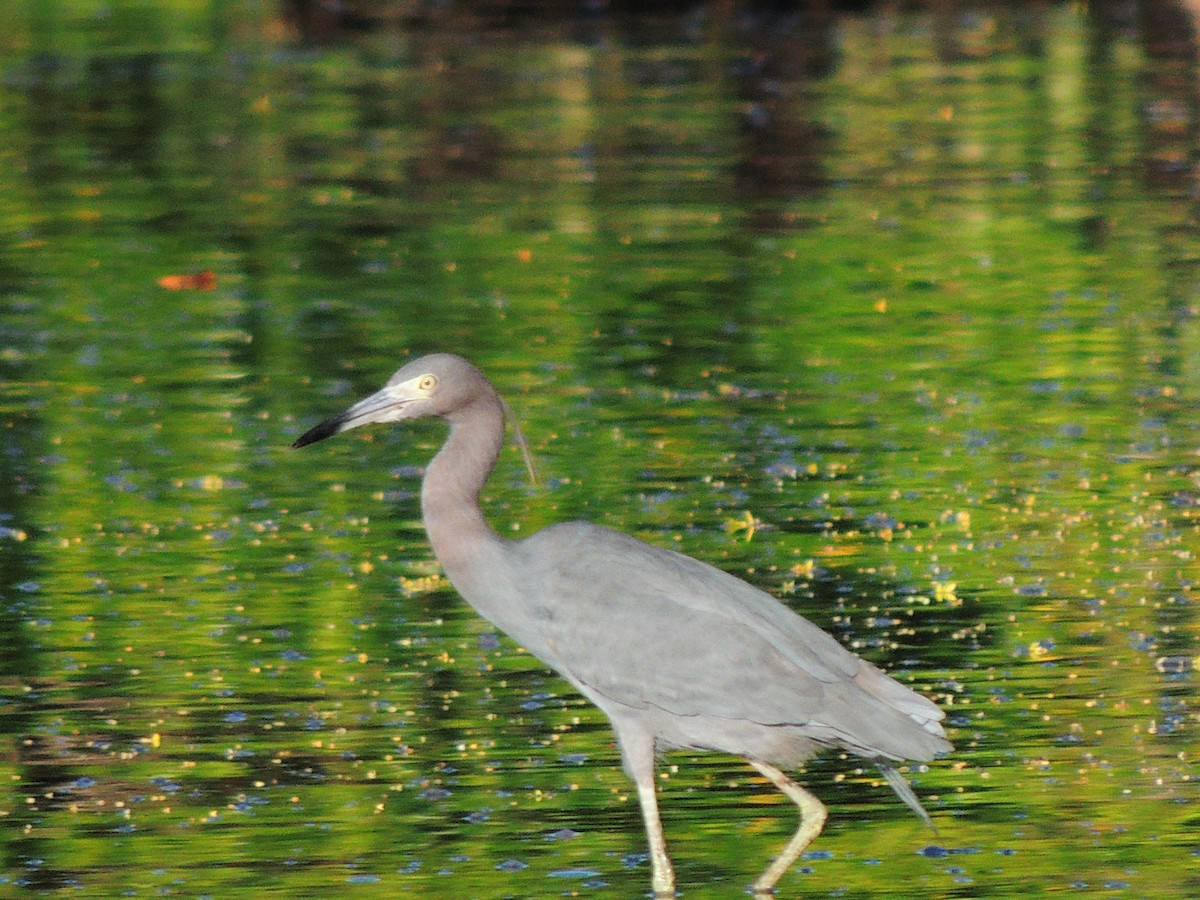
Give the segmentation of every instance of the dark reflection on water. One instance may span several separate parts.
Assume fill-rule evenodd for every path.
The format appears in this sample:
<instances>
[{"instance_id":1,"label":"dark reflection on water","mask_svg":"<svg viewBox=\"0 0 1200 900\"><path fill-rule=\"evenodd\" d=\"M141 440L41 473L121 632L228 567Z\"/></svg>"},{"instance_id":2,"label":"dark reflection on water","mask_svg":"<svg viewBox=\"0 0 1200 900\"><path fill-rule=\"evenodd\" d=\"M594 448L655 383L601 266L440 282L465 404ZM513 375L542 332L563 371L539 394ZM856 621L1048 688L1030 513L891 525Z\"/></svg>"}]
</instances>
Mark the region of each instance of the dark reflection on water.
<instances>
[{"instance_id":1,"label":"dark reflection on water","mask_svg":"<svg viewBox=\"0 0 1200 900\"><path fill-rule=\"evenodd\" d=\"M497 529L516 535L570 517L586 517L701 556L761 586L946 706L957 752L911 777L940 826L930 835L857 760L822 757L803 776L833 809L827 830L780 894L991 896L1052 892L1195 896L1194 875L1197 464L1193 44L1191 23L1175 4L861 6L469 4L65 5L2 14L0 322L0 731L5 769L3 893L113 897L422 893L450 897L641 895L649 887L640 817L604 719L464 606L439 576L418 521L419 470L442 438L436 425L354 435L312 456L286 450L301 429L377 386L406 356L438 348L469 353L502 385L535 447L545 486L531 489L509 452L484 498ZM726 897L748 883L793 828L792 810L735 759L677 753L664 761L663 815L686 897Z\"/></svg>"}]
</instances>

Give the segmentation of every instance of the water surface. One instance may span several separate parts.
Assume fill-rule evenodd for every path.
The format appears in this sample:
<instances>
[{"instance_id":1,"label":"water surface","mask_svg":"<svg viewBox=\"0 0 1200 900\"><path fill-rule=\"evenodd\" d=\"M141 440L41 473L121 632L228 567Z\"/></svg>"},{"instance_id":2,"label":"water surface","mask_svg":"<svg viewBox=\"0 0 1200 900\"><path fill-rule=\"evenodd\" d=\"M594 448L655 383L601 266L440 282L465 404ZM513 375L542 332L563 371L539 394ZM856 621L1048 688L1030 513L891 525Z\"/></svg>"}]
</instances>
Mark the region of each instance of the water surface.
<instances>
[{"instance_id":1,"label":"water surface","mask_svg":"<svg viewBox=\"0 0 1200 900\"><path fill-rule=\"evenodd\" d=\"M640 814L603 717L460 602L433 560L418 519L419 473L443 435L437 424L355 433L297 453L287 447L303 429L377 387L408 356L435 349L469 354L502 387L533 445L544 483L530 487L515 449L505 453L484 500L496 529L514 535L584 516L708 560L762 587L947 708L954 755L908 773L939 827L928 833L868 767L830 755L800 775L832 809L826 832L780 885L780 896L1196 895L1197 513L1198 509L1196 230L1191 176L1192 52L1172 21L1076 5L771 17L702 4L682 15L467 15L452 8L301 29L269 7L72 3L2 14L0 320L0 628L3 888L15 896L634 897L649 890ZM663 760L663 816L684 897L737 896L795 828L793 808L735 758L678 752Z\"/></svg>"}]
</instances>

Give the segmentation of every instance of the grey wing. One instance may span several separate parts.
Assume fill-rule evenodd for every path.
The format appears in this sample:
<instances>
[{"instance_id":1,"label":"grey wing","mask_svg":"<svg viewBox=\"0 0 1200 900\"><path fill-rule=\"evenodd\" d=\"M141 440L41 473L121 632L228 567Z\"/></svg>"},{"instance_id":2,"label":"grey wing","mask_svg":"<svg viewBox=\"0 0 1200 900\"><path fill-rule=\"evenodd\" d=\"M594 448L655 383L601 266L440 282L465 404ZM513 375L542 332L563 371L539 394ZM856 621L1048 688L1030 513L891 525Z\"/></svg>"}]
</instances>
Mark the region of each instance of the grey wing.
<instances>
[{"instance_id":1,"label":"grey wing","mask_svg":"<svg viewBox=\"0 0 1200 900\"><path fill-rule=\"evenodd\" d=\"M652 707L677 716L704 716L799 728L815 742L845 747L866 756L883 755L897 759L927 758L948 748L938 723L943 713L935 706L843 648L836 640L765 593L714 567L601 527L574 523L549 529L532 538L530 589L541 591L548 616L545 633L558 667L568 679L617 703L636 708Z\"/></svg>"}]
</instances>

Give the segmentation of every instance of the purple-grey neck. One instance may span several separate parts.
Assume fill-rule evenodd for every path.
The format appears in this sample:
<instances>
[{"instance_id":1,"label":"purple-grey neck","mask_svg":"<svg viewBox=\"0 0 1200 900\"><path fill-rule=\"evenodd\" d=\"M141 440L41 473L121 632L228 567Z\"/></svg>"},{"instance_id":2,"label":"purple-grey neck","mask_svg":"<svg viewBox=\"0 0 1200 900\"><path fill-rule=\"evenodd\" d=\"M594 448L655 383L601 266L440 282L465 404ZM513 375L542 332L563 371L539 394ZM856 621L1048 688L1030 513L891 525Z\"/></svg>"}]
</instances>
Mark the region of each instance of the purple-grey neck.
<instances>
[{"instance_id":1,"label":"purple-grey neck","mask_svg":"<svg viewBox=\"0 0 1200 900\"><path fill-rule=\"evenodd\" d=\"M504 436L504 409L497 395L490 390L449 416L450 433L444 445L428 466L422 486L422 514L430 543L448 578L469 602L476 603L476 582L488 576L488 569L495 564L494 554L503 541L487 524L479 504L479 495L499 455Z\"/></svg>"}]
</instances>

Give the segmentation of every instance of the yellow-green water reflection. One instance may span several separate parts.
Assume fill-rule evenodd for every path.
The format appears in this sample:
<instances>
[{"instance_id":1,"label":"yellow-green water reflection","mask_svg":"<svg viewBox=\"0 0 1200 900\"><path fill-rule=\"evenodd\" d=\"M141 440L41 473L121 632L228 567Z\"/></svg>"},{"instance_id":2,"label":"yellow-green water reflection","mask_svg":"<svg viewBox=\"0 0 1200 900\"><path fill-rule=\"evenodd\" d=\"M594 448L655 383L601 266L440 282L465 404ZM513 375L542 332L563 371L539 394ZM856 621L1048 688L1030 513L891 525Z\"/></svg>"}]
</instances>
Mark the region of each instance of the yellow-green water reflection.
<instances>
[{"instance_id":1,"label":"yellow-green water reflection","mask_svg":"<svg viewBox=\"0 0 1200 900\"><path fill-rule=\"evenodd\" d=\"M1178 76L1191 57L1145 21L1074 6L755 20L715 4L683 17L548 14L529 21L378 11L371 27L305 43L272 6L46 4L36 16L5 13L0 268L0 560L4 861L0 884L16 896L639 896L649 888L640 817L602 717L468 610L440 578L418 522L418 476L442 436L436 426L353 435L315 455L286 449L302 428L373 388L409 354L437 348L471 355L506 392L535 448L545 486L528 486L516 451L505 456L485 499L497 529L520 533L569 517L587 517L697 555L757 583L948 707L957 752L912 777L940 828L931 835L855 760L818 759L803 777L833 810L826 833L780 893L846 896L1196 895L1197 425L1196 239L1188 153L1195 103ZM728 757L675 754L664 761L663 815L685 897L736 896L793 829L793 809ZM172 277L214 273L178 291Z\"/></svg>"}]
</instances>

